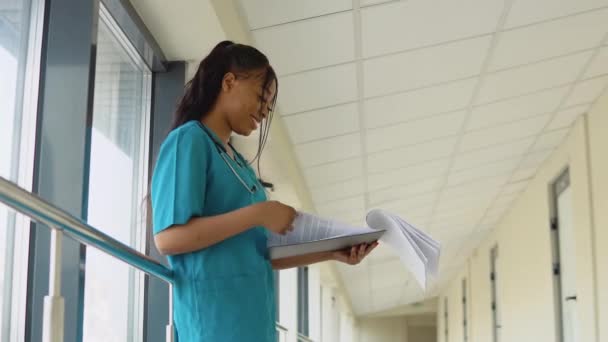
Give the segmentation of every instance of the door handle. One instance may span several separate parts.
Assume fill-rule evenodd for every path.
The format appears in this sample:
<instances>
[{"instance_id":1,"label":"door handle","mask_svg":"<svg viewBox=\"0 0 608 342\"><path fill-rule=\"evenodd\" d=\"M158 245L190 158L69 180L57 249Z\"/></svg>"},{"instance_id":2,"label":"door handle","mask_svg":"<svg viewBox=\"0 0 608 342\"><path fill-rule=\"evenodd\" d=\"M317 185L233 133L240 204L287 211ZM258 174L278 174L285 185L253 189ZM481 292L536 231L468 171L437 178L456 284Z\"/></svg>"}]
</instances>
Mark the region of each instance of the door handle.
<instances>
[{"instance_id":1,"label":"door handle","mask_svg":"<svg viewBox=\"0 0 608 342\"><path fill-rule=\"evenodd\" d=\"M569 301L571 300L575 301L577 300L577 296L575 295L571 296L569 296L565 298L565 301Z\"/></svg>"}]
</instances>

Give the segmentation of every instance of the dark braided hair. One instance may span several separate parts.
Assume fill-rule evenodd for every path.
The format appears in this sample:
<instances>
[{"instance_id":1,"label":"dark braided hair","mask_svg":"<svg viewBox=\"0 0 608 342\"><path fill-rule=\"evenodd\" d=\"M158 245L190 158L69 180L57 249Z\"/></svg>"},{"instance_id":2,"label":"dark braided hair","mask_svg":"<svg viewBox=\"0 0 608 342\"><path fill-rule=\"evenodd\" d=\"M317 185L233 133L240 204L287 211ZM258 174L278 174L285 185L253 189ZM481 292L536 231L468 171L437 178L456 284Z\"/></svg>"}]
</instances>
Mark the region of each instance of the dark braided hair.
<instances>
[{"instance_id":1,"label":"dark braided hair","mask_svg":"<svg viewBox=\"0 0 608 342\"><path fill-rule=\"evenodd\" d=\"M194 76L185 86L185 93L179 101L175 112L171 129L172 130L191 120L201 120L204 115L211 111L216 102L222 86L222 82L226 73L233 72L237 78L250 78L252 72L262 72L264 92L268 90L274 81L276 85L277 91L269 107L271 109L260 128L258 152L251 162L258 160L258 174L259 172L259 161L263 150L266 144L273 113L278 92L278 80L274 69L270 66L268 58L254 47L242 44L237 44L231 41L222 41L202 60ZM269 105L263 102L262 106Z\"/></svg>"}]
</instances>

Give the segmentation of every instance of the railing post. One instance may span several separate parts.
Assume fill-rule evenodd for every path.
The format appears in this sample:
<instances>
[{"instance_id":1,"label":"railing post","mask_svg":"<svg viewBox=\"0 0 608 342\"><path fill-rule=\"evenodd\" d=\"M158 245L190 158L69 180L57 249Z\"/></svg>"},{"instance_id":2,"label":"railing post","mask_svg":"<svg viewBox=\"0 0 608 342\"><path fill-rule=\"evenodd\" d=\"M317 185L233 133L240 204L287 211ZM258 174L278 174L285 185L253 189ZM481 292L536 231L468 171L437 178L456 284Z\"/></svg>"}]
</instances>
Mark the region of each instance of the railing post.
<instances>
[{"instance_id":1,"label":"railing post","mask_svg":"<svg viewBox=\"0 0 608 342\"><path fill-rule=\"evenodd\" d=\"M49 294L44 298L43 321L43 342L62 342L64 338L64 299L61 295L61 257L62 239L63 235L62 231L55 229L51 229L50 263L49 268Z\"/></svg>"},{"instance_id":2,"label":"railing post","mask_svg":"<svg viewBox=\"0 0 608 342\"><path fill-rule=\"evenodd\" d=\"M174 336L173 315L173 286L170 282L169 285L169 308L168 323L166 327L166 342L174 342Z\"/></svg>"}]
</instances>

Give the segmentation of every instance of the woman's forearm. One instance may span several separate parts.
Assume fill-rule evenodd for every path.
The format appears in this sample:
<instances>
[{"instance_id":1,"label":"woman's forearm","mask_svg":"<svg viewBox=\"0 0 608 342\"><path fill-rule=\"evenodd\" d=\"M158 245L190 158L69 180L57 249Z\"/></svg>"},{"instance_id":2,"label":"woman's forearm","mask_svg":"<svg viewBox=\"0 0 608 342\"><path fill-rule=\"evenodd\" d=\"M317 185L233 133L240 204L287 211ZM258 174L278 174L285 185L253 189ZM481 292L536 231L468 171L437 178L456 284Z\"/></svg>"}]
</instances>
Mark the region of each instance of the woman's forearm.
<instances>
[{"instance_id":1,"label":"woman's forearm","mask_svg":"<svg viewBox=\"0 0 608 342\"><path fill-rule=\"evenodd\" d=\"M318 253L314 253L297 256L278 259L272 260L272 268L278 270L304 266L316 263L325 261L334 260L333 256L333 252L322 252Z\"/></svg>"},{"instance_id":2,"label":"woman's forearm","mask_svg":"<svg viewBox=\"0 0 608 342\"><path fill-rule=\"evenodd\" d=\"M155 235L155 244L160 253L164 255L174 255L187 253L203 249L259 225L258 221L259 213L256 204L227 213L215 216L207 217L198 217L190 219L186 224L180 225L175 225Z\"/></svg>"}]
</instances>

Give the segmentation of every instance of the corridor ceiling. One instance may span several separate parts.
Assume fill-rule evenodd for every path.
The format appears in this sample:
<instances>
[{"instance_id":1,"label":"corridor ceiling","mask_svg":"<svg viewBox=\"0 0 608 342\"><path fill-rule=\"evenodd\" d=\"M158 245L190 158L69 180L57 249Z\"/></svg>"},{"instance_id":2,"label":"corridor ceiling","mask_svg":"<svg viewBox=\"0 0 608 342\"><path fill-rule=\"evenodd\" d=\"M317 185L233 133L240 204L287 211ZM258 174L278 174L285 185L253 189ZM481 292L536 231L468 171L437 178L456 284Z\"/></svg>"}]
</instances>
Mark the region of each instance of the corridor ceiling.
<instances>
[{"instance_id":1,"label":"corridor ceiling","mask_svg":"<svg viewBox=\"0 0 608 342\"><path fill-rule=\"evenodd\" d=\"M419 289L399 260L387 249L379 249L359 267L338 267L356 313L360 315L389 311L429 297L458 270L479 242L492 230L549 155L565 139L574 120L588 110L608 84L608 0L554 1L469 0L449 1L427 0L388 1L357 0L239 0L240 10L256 46L268 55L279 76L279 112L285 124L300 168L318 214L361 226L368 209L379 207L394 211L442 243L441 277L426 294Z\"/></svg>"}]
</instances>

